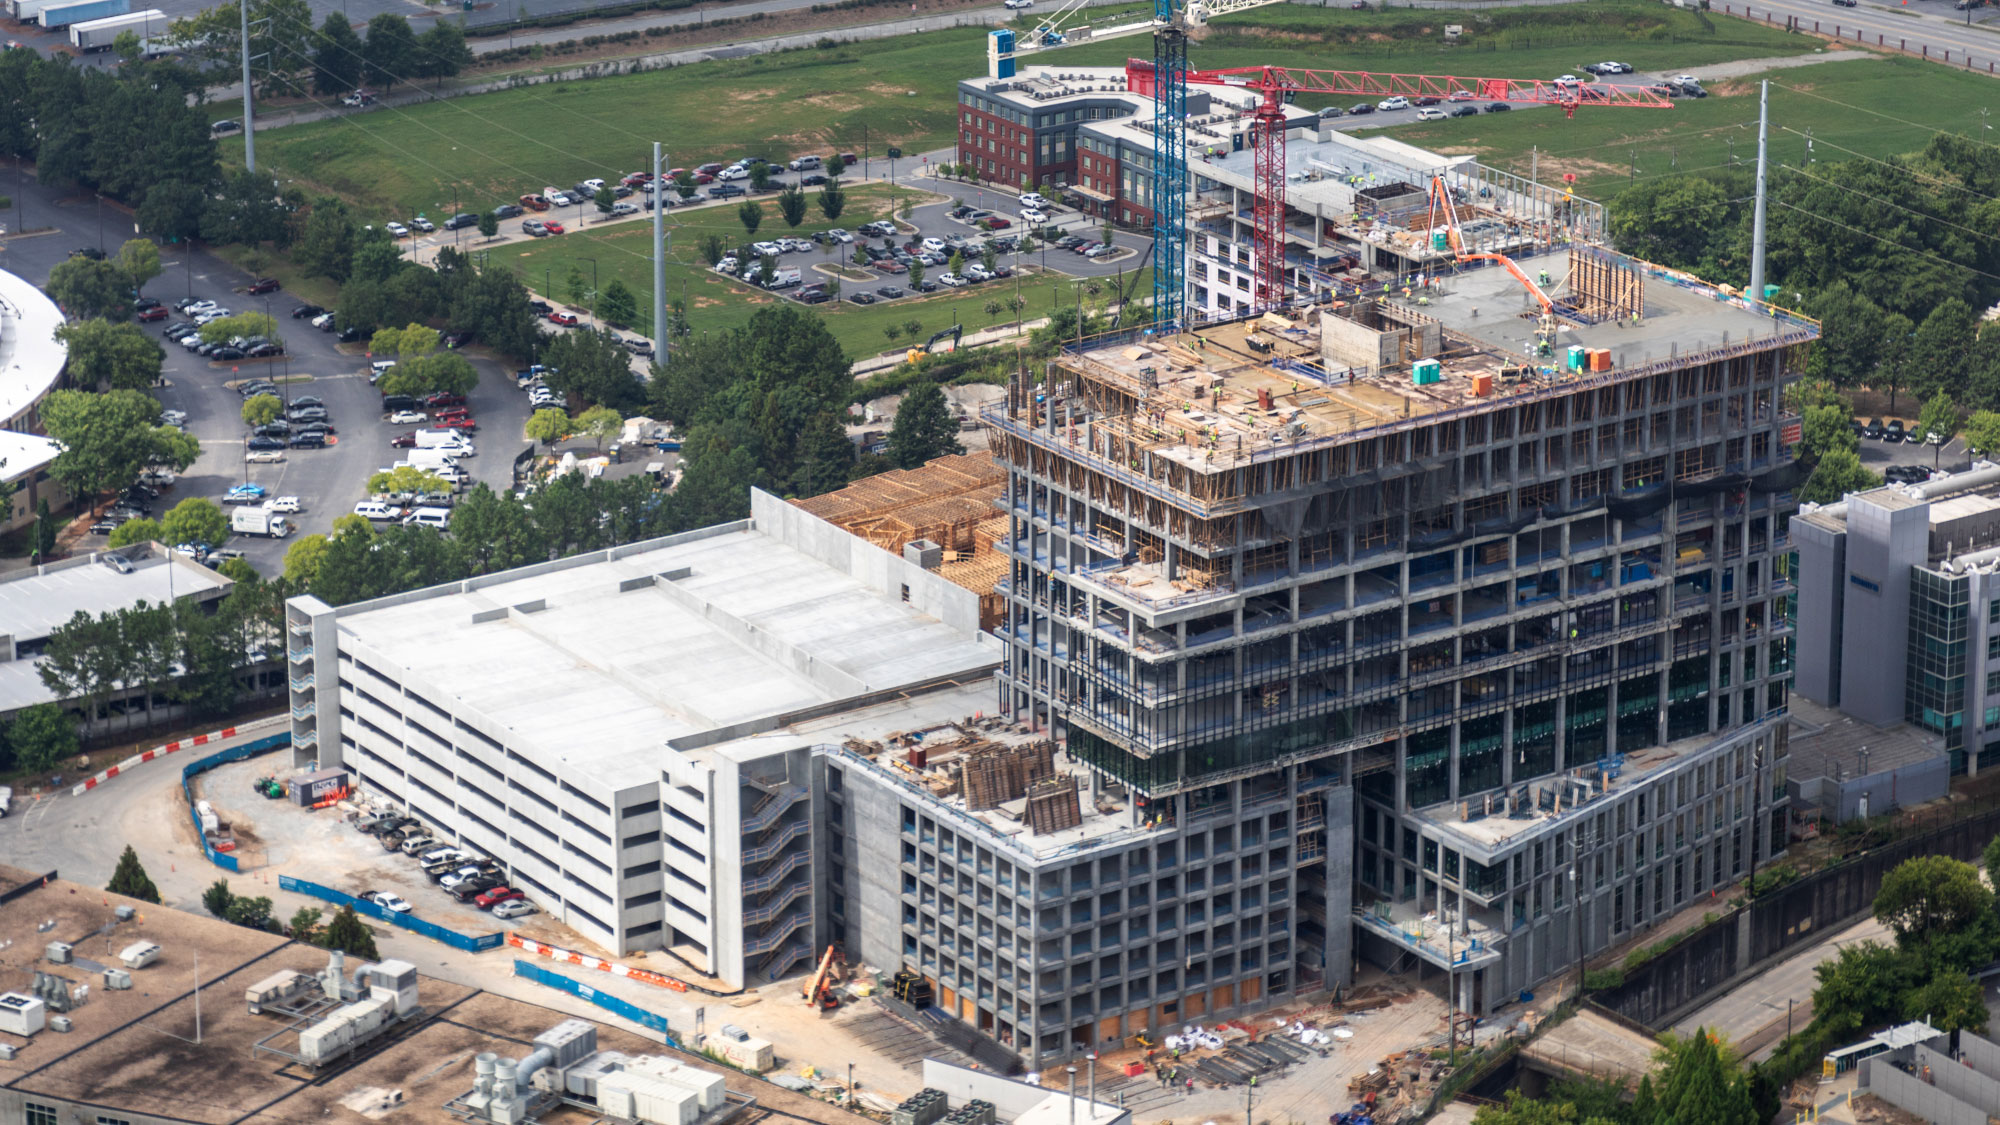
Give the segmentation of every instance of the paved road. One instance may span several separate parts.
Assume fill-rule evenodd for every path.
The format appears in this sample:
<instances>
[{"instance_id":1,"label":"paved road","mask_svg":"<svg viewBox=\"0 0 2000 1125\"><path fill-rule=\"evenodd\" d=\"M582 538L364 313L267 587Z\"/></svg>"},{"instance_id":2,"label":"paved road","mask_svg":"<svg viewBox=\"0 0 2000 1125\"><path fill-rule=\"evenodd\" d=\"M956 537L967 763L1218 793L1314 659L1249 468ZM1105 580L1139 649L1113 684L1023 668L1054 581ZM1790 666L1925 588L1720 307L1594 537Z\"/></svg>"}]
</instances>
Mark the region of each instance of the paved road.
<instances>
[{"instance_id":1,"label":"paved road","mask_svg":"<svg viewBox=\"0 0 2000 1125\"><path fill-rule=\"evenodd\" d=\"M1868 941L1889 942L1888 929L1870 917L1833 933L1826 939L1778 963L1678 1023L1673 1030L1685 1034L1701 1028L1720 1033L1732 1043L1756 1057L1782 1039L1788 1015L1794 1028L1803 1028L1812 1018L1810 999L1817 982L1814 971L1819 964L1838 958L1841 949Z\"/></svg>"},{"instance_id":2,"label":"paved road","mask_svg":"<svg viewBox=\"0 0 2000 1125\"><path fill-rule=\"evenodd\" d=\"M153 515L191 495L219 499L229 486L246 480L266 486L271 495L300 495L306 510L297 520L304 532L325 531L362 496L367 476L394 461L388 437L409 427L391 427L381 420L380 400L366 379L367 359L356 350L339 351L332 337L288 317L299 302L283 293L251 298L241 292L253 279L228 263L205 252L168 247L164 274L146 286L149 294L171 302L193 295L219 301L238 312L270 312L291 353L287 363L212 364L169 343L164 374L169 385L156 394L164 407L188 413L187 429L203 442L203 455L155 507ZM78 246L100 246L112 252L134 232L130 218L110 204L99 205L89 198L61 200L33 180L0 170L1 190L23 204L27 226L54 230L0 241L0 267L39 283ZM289 451L281 464L246 464L240 397L223 383L266 373L311 376L313 382L288 386L291 395L310 393L325 400L340 441L326 449ZM511 458L525 444L520 434L528 409L506 366L474 347L468 354L483 378L470 401L482 426L474 438L481 454L469 463L473 477L499 488L511 483ZM265 575L280 571L287 541L252 539L233 542ZM87 536L84 546L100 546L104 540ZM21 229L10 213L8 230ZM161 325L143 325L150 335Z\"/></svg>"},{"instance_id":3,"label":"paved road","mask_svg":"<svg viewBox=\"0 0 2000 1125\"><path fill-rule=\"evenodd\" d=\"M1868 45L1902 49L1953 65L1966 66L1968 55L1974 69L2000 71L2000 9L1990 7L1972 11L1970 26L1966 20L1967 13L1953 10L1954 0L1909 0L1905 3L1887 4L1866 0L1852 8L1811 0L1757 0L1746 5L1742 0L1714 0L1712 12L1784 25L1788 18L1797 20L1801 29L1855 41L1858 35Z\"/></svg>"}]
</instances>

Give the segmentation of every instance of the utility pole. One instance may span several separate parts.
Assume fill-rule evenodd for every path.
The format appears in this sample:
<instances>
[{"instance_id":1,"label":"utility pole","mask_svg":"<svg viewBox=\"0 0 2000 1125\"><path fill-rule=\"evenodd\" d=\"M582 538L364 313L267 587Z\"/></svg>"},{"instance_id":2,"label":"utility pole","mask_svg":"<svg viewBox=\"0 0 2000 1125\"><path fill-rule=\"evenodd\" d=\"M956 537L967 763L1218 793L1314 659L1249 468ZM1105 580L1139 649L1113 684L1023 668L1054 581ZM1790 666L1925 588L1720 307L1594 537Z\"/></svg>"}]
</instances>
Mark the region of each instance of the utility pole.
<instances>
[{"instance_id":1,"label":"utility pole","mask_svg":"<svg viewBox=\"0 0 2000 1125\"><path fill-rule=\"evenodd\" d=\"M656 363L663 364L667 361L668 337L665 312L666 308L663 215L666 186L663 177L663 154L660 142L653 142L653 341Z\"/></svg>"},{"instance_id":2,"label":"utility pole","mask_svg":"<svg viewBox=\"0 0 2000 1125\"><path fill-rule=\"evenodd\" d=\"M241 27L241 79L243 87L243 130L244 134L246 167L252 173L256 172L254 138L254 113L249 46L248 0L240 0Z\"/></svg>"},{"instance_id":3,"label":"utility pole","mask_svg":"<svg viewBox=\"0 0 2000 1125\"><path fill-rule=\"evenodd\" d=\"M1753 223L1753 244L1750 271L1750 298L1756 305L1764 302L1766 235L1767 155L1768 121L1768 79L1760 83L1760 107L1758 131L1758 153L1755 177L1755 199Z\"/></svg>"}]
</instances>

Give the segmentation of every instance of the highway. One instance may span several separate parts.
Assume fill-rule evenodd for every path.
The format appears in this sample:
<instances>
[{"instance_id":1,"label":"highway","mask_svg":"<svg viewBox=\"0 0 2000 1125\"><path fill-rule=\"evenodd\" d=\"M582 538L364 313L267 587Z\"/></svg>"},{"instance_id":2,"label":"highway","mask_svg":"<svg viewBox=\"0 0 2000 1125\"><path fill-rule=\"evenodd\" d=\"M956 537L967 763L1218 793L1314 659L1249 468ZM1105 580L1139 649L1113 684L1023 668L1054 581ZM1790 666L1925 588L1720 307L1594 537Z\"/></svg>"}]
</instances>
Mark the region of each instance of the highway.
<instances>
[{"instance_id":1,"label":"highway","mask_svg":"<svg viewBox=\"0 0 2000 1125\"><path fill-rule=\"evenodd\" d=\"M1802 31L1838 37L1847 42L1896 49L1956 66L1966 66L1982 72L2000 73L2000 9L1989 7L1972 11L1973 20L1968 25L1965 12L1953 10L1953 0L1915 0L1893 5L1866 0L1855 7L1840 6L1824 0L1760 0L1747 4L1742 0L1713 0L1712 13L1784 25L1788 18Z\"/></svg>"}]
</instances>

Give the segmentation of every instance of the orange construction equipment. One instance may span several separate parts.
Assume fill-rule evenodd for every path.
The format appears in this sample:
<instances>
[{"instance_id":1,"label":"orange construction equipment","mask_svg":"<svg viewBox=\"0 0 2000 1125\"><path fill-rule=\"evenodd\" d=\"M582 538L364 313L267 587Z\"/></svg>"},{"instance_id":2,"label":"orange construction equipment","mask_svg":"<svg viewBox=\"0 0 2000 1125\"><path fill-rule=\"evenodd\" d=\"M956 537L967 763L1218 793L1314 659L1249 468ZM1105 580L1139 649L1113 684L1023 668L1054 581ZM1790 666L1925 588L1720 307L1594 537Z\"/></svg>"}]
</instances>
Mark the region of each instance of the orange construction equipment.
<instances>
[{"instance_id":1,"label":"orange construction equipment","mask_svg":"<svg viewBox=\"0 0 2000 1125\"><path fill-rule=\"evenodd\" d=\"M1429 190L1430 218L1431 229L1435 229L1437 218L1441 209L1445 221L1450 247L1458 262L1485 260L1498 262L1533 295L1540 305L1543 314L1553 314L1554 308L1553 302L1537 283L1528 277L1510 257L1499 253L1466 253L1449 190L1441 176L1433 176Z\"/></svg>"},{"instance_id":2,"label":"orange construction equipment","mask_svg":"<svg viewBox=\"0 0 2000 1125\"><path fill-rule=\"evenodd\" d=\"M829 987L833 977L833 965L836 959L841 957L840 945L831 943L827 948L818 968L805 987L804 996L808 1004L823 1010L829 1010L838 1007L839 1002Z\"/></svg>"}]
</instances>

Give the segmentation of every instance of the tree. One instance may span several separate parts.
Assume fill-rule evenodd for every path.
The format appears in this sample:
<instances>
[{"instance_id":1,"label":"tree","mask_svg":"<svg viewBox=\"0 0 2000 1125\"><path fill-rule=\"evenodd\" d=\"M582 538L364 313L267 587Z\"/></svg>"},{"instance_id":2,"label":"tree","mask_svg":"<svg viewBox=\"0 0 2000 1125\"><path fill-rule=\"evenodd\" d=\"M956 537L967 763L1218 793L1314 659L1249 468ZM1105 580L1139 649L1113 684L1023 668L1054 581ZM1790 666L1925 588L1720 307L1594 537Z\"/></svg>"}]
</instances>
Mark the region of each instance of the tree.
<instances>
[{"instance_id":1,"label":"tree","mask_svg":"<svg viewBox=\"0 0 2000 1125\"><path fill-rule=\"evenodd\" d=\"M1619 192L1608 209L1612 236L1618 248L1637 257L1689 270L1701 265L1721 239L1732 217L1728 195L1717 183L1700 176L1676 176L1651 180Z\"/></svg>"},{"instance_id":2,"label":"tree","mask_svg":"<svg viewBox=\"0 0 2000 1125\"><path fill-rule=\"evenodd\" d=\"M1987 878L1990 883L2000 884L2000 836L1996 836L1984 849L1982 859Z\"/></svg>"},{"instance_id":3,"label":"tree","mask_svg":"<svg viewBox=\"0 0 2000 1125\"><path fill-rule=\"evenodd\" d=\"M1786 387L1784 399L1787 409L1802 413L1807 409L1816 406L1834 406L1850 417L1853 413L1851 401L1826 379L1807 378L1799 380Z\"/></svg>"},{"instance_id":4,"label":"tree","mask_svg":"<svg viewBox=\"0 0 2000 1125\"><path fill-rule=\"evenodd\" d=\"M126 323L114 324L102 319L71 320L57 327L55 335L69 350L68 370L77 383L88 387L145 390L158 382L165 355L163 348L136 325Z\"/></svg>"},{"instance_id":5,"label":"tree","mask_svg":"<svg viewBox=\"0 0 2000 1125\"><path fill-rule=\"evenodd\" d=\"M759 284L766 288L771 287L775 281L777 265L776 255L765 254L759 258L758 279Z\"/></svg>"},{"instance_id":6,"label":"tree","mask_svg":"<svg viewBox=\"0 0 2000 1125\"><path fill-rule=\"evenodd\" d=\"M594 197L594 203L602 215L608 216L617 203L617 197L611 186L607 185L598 189Z\"/></svg>"},{"instance_id":7,"label":"tree","mask_svg":"<svg viewBox=\"0 0 2000 1125\"><path fill-rule=\"evenodd\" d=\"M697 193L698 189L691 171L684 169L673 178L674 189L681 199L685 200L693 198Z\"/></svg>"},{"instance_id":8,"label":"tree","mask_svg":"<svg viewBox=\"0 0 2000 1125\"><path fill-rule=\"evenodd\" d=\"M981 259L982 265L989 273L995 270L997 265L997 252L989 242L982 248Z\"/></svg>"},{"instance_id":9,"label":"tree","mask_svg":"<svg viewBox=\"0 0 2000 1125\"><path fill-rule=\"evenodd\" d=\"M1846 410L1836 406L1809 406L1802 412L1801 439L1798 454L1799 461L1809 465L1816 465L1828 450L1838 449L1853 453L1857 451L1859 443L1850 423L1850 416Z\"/></svg>"},{"instance_id":10,"label":"tree","mask_svg":"<svg viewBox=\"0 0 2000 1125\"><path fill-rule=\"evenodd\" d=\"M1822 320L1823 331L1807 361L1807 373L1841 388L1866 384L1871 380L1881 359L1885 332L1885 311L1871 300L1854 292L1845 281L1836 281L1809 303L1813 314Z\"/></svg>"},{"instance_id":11,"label":"tree","mask_svg":"<svg viewBox=\"0 0 2000 1125\"><path fill-rule=\"evenodd\" d=\"M1518 1090L1507 1090L1505 1104L1481 1106L1475 1113L1473 1125L1577 1125L1577 1111L1574 1105L1558 1100L1529 1098Z\"/></svg>"},{"instance_id":12,"label":"tree","mask_svg":"<svg viewBox=\"0 0 2000 1125\"><path fill-rule=\"evenodd\" d=\"M351 904L343 904L321 934L318 944L328 948L339 949L349 955L370 961L380 960L371 929L357 915Z\"/></svg>"},{"instance_id":13,"label":"tree","mask_svg":"<svg viewBox=\"0 0 2000 1125\"><path fill-rule=\"evenodd\" d=\"M328 14L322 23L313 54L313 91L320 95L344 95L360 86L365 57L364 45L343 12L335 11Z\"/></svg>"},{"instance_id":14,"label":"tree","mask_svg":"<svg viewBox=\"0 0 2000 1125\"><path fill-rule=\"evenodd\" d=\"M950 256L947 265L948 273L962 277L964 269L964 260L963 253L954 251Z\"/></svg>"},{"instance_id":15,"label":"tree","mask_svg":"<svg viewBox=\"0 0 2000 1125\"><path fill-rule=\"evenodd\" d=\"M1702 1125L1759 1125L1744 1076L1723 1058L1714 1036L1705 1029L1685 1037L1669 1036L1658 1056L1665 1062L1657 1090L1659 1121L1687 1122Z\"/></svg>"},{"instance_id":16,"label":"tree","mask_svg":"<svg viewBox=\"0 0 2000 1125\"><path fill-rule=\"evenodd\" d=\"M712 267L718 265L727 254L727 243L719 233L710 232L701 236L698 245L703 259Z\"/></svg>"},{"instance_id":17,"label":"tree","mask_svg":"<svg viewBox=\"0 0 2000 1125\"><path fill-rule=\"evenodd\" d=\"M244 402L241 412L241 417L244 424L253 428L265 425L277 419L282 413L282 404L278 396L266 392L251 397Z\"/></svg>"},{"instance_id":18,"label":"tree","mask_svg":"<svg viewBox=\"0 0 2000 1125\"><path fill-rule=\"evenodd\" d=\"M282 343L275 319L270 315L259 312L245 312L212 320L200 327L200 334L204 342L221 343L240 337L260 336L272 341Z\"/></svg>"},{"instance_id":19,"label":"tree","mask_svg":"<svg viewBox=\"0 0 2000 1125\"><path fill-rule=\"evenodd\" d=\"M1963 426L1962 431L1969 449L1990 456L2000 453L2000 411L1982 410L1974 413Z\"/></svg>"},{"instance_id":20,"label":"tree","mask_svg":"<svg viewBox=\"0 0 2000 1125\"><path fill-rule=\"evenodd\" d=\"M406 18L399 14L383 13L370 18L363 55L368 83L388 89L406 77L414 75L417 52L417 40Z\"/></svg>"},{"instance_id":21,"label":"tree","mask_svg":"<svg viewBox=\"0 0 2000 1125\"><path fill-rule=\"evenodd\" d=\"M593 404L608 406L621 411L637 407L643 400L643 386L633 373L630 354L616 334L608 331L576 330L560 335L544 349L543 360L552 371L544 378L547 385L559 393L573 395Z\"/></svg>"},{"instance_id":22,"label":"tree","mask_svg":"<svg viewBox=\"0 0 2000 1125\"><path fill-rule=\"evenodd\" d=\"M475 56L467 43L463 27L458 23L440 18L416 40L416 53L413 72L414 76L438 79L440 86L442 78L456 76L474 62Z\"/></svg>"},{"instance_id":23,"label":"tree","mask_svg":"<svg viewBox=\"0 0 2000 1125\"><path fill-rule=\"evenodd\" d=\"M288 584L297 589L310 589L328 548L328 537L323 534L312 534L301 537L290 546L285 555L283 577Z\"/></svg>"},{"instance_id":24,"label":"tree","mask_svg":"<svg viewBox=\"0 0 2000 1125\"><path fill-rule=\"evenodd\" d=\"M483 237L489 239L497 237L499 229L499 221L496 215L489 211L483 211L479 213L477 229Z\"/></svg>"},{"instance_id":25,"label":"tree","mask_svg":"<svg viewBox=\"0 0 2000 1125\"><path fill-rule=\"evenodd\" d=\"M596 312L600 319L615 327L626 327L636 323L639 313L636 296L622 280L614 277L605 287L599 298Z\"/></svg>"},{"instance_id":26,"label":"tree","mask_svg":"<svg viewBox=\"0 0 2000 1125\"><path fill-rule=\"evenodd\" d=\"M1853 450L1834 448L1826 451L1798 495L1802 501L1822 504L1836 502L1849 493L1862 491L1879 486L1883 479L1865 468Z\"/></svg>"},{"instance_id":27,"label":"tree","mask_svg":"<svg viewBox=\"0 0 2000 1125\"><path fill-rule=\"evenodd\" d=\"M21 710L7 729L7 743L20 767L33 772L49 771L76 754L78 746L77 729L56 703L37 703Z\"/></svg>"},{"instance_id":28,"label":"tree","mask_svg":"<svg viewBox=\"0 0 2000 1125\"><path fill-rule=\"evenodd\" d=\"M1905 993L1902 999L1901 1014L1907 1020L1921 1020L1946 1033L1964 1029L1984 1033L1988 1020L1988 1012L1980 984L1965 972L1954 969L1941 969L1927 982Z\"/></svg>"},{"instance_id":29,"label":"tree","mask_svg":"<svg viewBox=\"0 0 2000 1125\"><path fill-rule=\"evenodd\" d=\"M239 584L254 584L261 581L261 577L252 564L240 556L223 560L217 567L217 573Z\"/></svg>"},{"instance_id":30,"label":"tree","mask_svg":"<svg viewBox=\"0 0 2000 1125\"><path fill-rule=\"evenodd\" d=\"M214 917L226 919L236 898L226 879L220 877L203 892L202 901L204 906Z\"/></svg>"},{"instance_id":31,"label":"tree","mask_svg":"<svg viewBox=\"0 0 2000 1125\"><path fill-rule=\"evenodd\" d=\"M898 409L887 442L889 459L900 469L914 469L935 458L965 452L957 437L957 425L937 384L928 379L920 379L905 395Z\"/></svg>"},{"instance_id":32,"label":"tree","mask_svg":"<svg viewBox=\"0 0 2000 1125\"><path fill-rule=\"evenodd\" d=\"M313 202L305 220L301 235L292 250L292 258L308 275L327 277L337 282L344 282L351 274L354 253L359 235L359 226L346 203L334 197L321 197Z\"/></svg>"},{"instance_id":33,"label":"tree","mask_svg":"<svg viewBox=\"0 0 2000 1125\"><path fill-rule=\"evenodd\" d=\"M167 541L161 522L148 518L138 518L126 522L113 529L107 539L107 546L114 551L135 543L160 542Z\"/></svg>"},{"instance_id":34,"label":"tree","mask_svg":"<svg viewBox=\"0 0 2000 1125\"><path fill-rule=\"evenodd\" d=\"M595 406L579 414L574 420L576 431L595 440L597 449L601 452L605 441L622 433L624 420L619 411L603 406Z\"/></svg>"},{"instance_id":35,"label":"tree","mask_svg":"<svg viewBox=\"0 0 2000 1125\"><path fill-rule=\"evenodd\" d=\"M1924 436L1923 441L1932 441L1931 435L1937 435L1933 444L1935 465L1941 462L1942 447L1956 437L1963 424L1963 418L1951 394L1943 390L1939 390L1924 403L1916 427L1916 433Z\"/></svg>"},{"instance_id":36,"label":"tree","mask_svg":"<svg viewBox=\"0 0 2000 1125\"><path fill-rule=\"evenodd\" d=\"M408 495L449 492L450 486L443 478L432 472L413 466L402 466L393 469L378 471L369 478L366 486L370 494Z\"/></svg>"},{"instance_id":37,"label":"tree","mask_svg":"<svg viewBox=\"0 0 2000 1125\"><path fill-rule=\"evenodd\" d=\"M922 286L926 268L922 259L912 258L907 273L909 288L912 293L922 292Z\"/></svg>"},{"instance_id":38,"label":"tree","mask_svg":"<svg viewBox=\"0 0 2000 1125\"><path fill-rule=\"evenodd\" d=\"M144 869L134 849L128 844L123 850L115 870L106 888L110 892L156 904L161 902L159 891Z\"/></svg>"},{"instance_id":39,"label":"tree","mask_svg":"<svg viewBox=\"0 0 2000 1125\"><path fill-rule=\"evenodd\" d=\"M1885 875L1874 903L1874 917L1895 932L1900 947L1917 948L1947 933L1965 928L1976 916L1992 912L1995 897L1971 865L1939 854L1907 859Z\"/></svg>"},{"instance_id":40,"label":"tree","mask_svg":"<svg viewBox=\"0 0 2000 1125\"><path fill-rule=\"evenodd\" d=\"M291 216L305 201L302 190L284 188L269 174L238 169L222 177L219 192L212 193L203 206L200 219L200 234L206 241L254 244L269 241L283 244L289 237Z\"/></svg>"},{"instance_id":41,"label":"tree","mask_svg":"<svg viewBox=\"0 0 2000 1125\"><path fill-rule=\"evenodd\" d=\"M1917 326L1909 340L1910 388L1926 399L1939 392L1948 392L1955 397L1964 395L1968 388L1968 364L1980 323L1978 314L1964 301L1955 297L1946 300L1931 310Z\"/></svg>"},{"instance_id":42,"label":"tree","mask_svg":"<svg viewBox=\"0 0 2000 1125\"><path fill-rule=\"evenodd\" d=\"M323 913L320 909L307 906L302 906L295 912L286 928L294 940L315 945L321 944L321 927L320 923Z\"/></svg>"},{"instance_id":43,"label":"tree","mask_svg":"<svg viewBox=\"0 0 2000 1125\"><path fill-rule=\"evenodd\" d=\"M230 533L230 520L214 502L202 497L190 497L181 501L168 511L162 521L162 529L169 542L174 544L191 543L215 546L225 541Z\"/></svg>"},{"instance_id":44,"label":"tree","mask_svg":"<svg viewBox=\"0 0 2000 1125\"><path fill-rule=\"evenodd\" d=\"M168 180L156 184L146 191L137 213L138 225L163 239L185 243L199 234L201 215L207 200L207 193L198 185L180 180Z\"/></svg>"},{"instance_id":45,"label":"tree","mask_svg":"<svg viewBox=\"0 0 2000 1125\"><path fill-rule=\"evenodd\" d=\"M883 332L885 336L892 344L902 336L902 328L900 324L892 323L888 323L883 326Z\"/></svg>"},{"instance_id":46,"label":"tree","mask_svg":"<svg viewBox=\"0 0 2000 1125\"><path fill-rule=\"evenodd\" d=\"M843 487L850 479L855 460L855 447L837 416L830 410L814 416L801 433L799 467L794 483L795 492L801 496L814 496Z\"/></svg>"},{"instance_id":47,"label":"tree","mask_svg":"<svg viewBox=\"0 0 2000 1125\"><path fill-rule=\"evenodd\" d=\"M789 228L797 228L806 216L808 205L804 193L794 184L785 188L778 196L776 201L779 213Z\"/></svg>"},{"instance_id":48,"label":"tree","mask_svg":"<svg viewBox=\"0 0 2000 1125\"><path fill-rule=\"evenodd\" d=\"M133 310L129 275L115 262L78 255L56 265L51 271L44 289L70 317L121 321L129 318Z\"/></svg>"},{"instance_id":49,"label":"tree","mask_svg":"<svg viewBox=\"0 0 2000 1125\"><path fill-rule=\"evenodd\" d=\"M833 177L823 186L817 197L817 203L824 216L829 222L838 220L845 207L845 196L837 177Z\"/></svg>"},{"instance_id":50,"label":"tree","mask_svg":"<svg viewBox=\"0 0 2000 1125\"><path fill-rule=\"evenodd\" d=\"M535 411L525 424L524 433L532 440L545 444L551 444L570 434L573 428L569 415L565 411L555 408L544 408Z\"/></svg>"},{"instance_id":51,"label":"tree","mask_svg":"<svg viewBox=\"0 0 2000 1125\"><path fill-rule=\"evenodd\" d=\"M762 161L755 161L748 168L752 191L759 193L766 191L769 185L772 172L771 167Z\"/></svg>"},{"instance_id":52,"label":"tree","mask_svg":"<svg viewBox=\"0 0 2000 1125\"><path fill-rule=\"evenodd\" d=\"M401 360L379 381L379 389L385 394L421 395L440 392L462 395L469 393L478 383L478 371L468 359L453 350Z\"/></svg>"},{"instance_id":53,"label":"tree","mask_svg":"<svg viewBox=\"0 0 2000 1125\"><path fill-rule=\"evenodd\" d=\"M273 903L269 897L236 896L231 901L225 916L228 922L248 928L267 931L274 929Z\"/></svg>"},{"instance_id":54,"label":"tree","mask_svg":"<svg viewBox=\"0 0 2000 1125\"><path fill-rule=\"evenodd\" d=\"M41 405L41 416L48 434L64 446L49 471L77 496L89 496L125 486L154 460L179 472L189 467L200 453L199 442L190 435L158 424L158 404L143 393L131 390L115 390L101 394L60 390L49 393Z\"/></svg>"},{"instance_id":55,"label":"tree","mask_svg":"<svg viewBox=\"0 0 2000 1125\"><path fill-rule=\"evenodd\" d=\"M746 200L738 207L738 218L748 234L754 236L762 222L763 212L761 205L751 200Z\"/></svg>"},{"instance_id":56,"label":"tree","mask_svg":"<svg viewBox=\"0 0 2000 1125\"><path fill-rule=\"evenodd\" d=\"M137 238L126 241L121 247L116 261L129 280L133 294L137 295L147 282L160 275L163 269L158 245L149 239Z\"/></svg>"}]
</instances>

